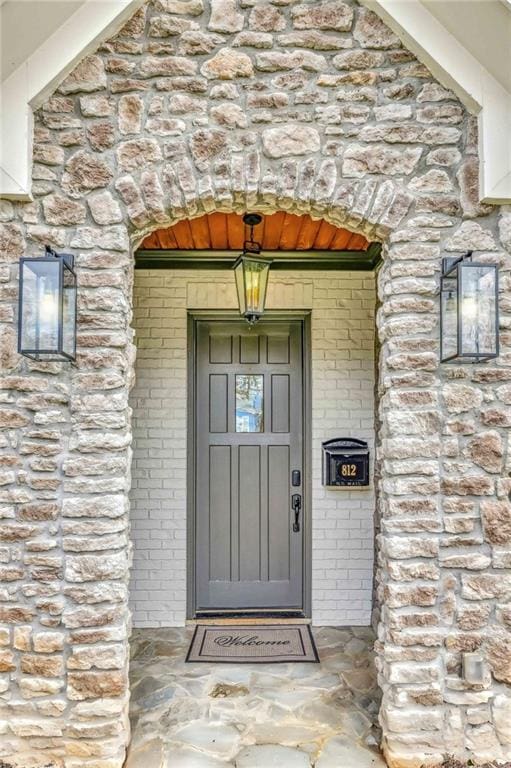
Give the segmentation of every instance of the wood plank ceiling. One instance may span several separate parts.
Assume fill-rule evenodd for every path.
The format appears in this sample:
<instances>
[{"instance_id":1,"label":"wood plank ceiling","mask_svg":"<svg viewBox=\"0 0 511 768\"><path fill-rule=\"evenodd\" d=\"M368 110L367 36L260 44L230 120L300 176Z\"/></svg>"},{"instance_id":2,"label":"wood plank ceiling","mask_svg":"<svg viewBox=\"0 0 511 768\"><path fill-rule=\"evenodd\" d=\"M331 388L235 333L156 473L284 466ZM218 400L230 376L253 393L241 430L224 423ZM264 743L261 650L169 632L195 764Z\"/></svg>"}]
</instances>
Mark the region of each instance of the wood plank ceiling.
<instances>
[{"instance_id":1,"label":"wood plank ceiling","mask_svg":"<svg viewBox=\"0 0 511 768\"><path fill-rule=\"evenodd\" d=\"M369 244L365 237L330 224L323 220L314 220L307 214L301 216L284 212L279 212L263 217L262 223L254 228L254 239L262 243L263 250L270 251L367 251ZM141 250L242 250L244 240L249 238L250 231L243 223L242 216L237 214L212 213L193 219L181 221L169 228L157 230L145 238L140 246Z\"/></svg>"}]
</instances>

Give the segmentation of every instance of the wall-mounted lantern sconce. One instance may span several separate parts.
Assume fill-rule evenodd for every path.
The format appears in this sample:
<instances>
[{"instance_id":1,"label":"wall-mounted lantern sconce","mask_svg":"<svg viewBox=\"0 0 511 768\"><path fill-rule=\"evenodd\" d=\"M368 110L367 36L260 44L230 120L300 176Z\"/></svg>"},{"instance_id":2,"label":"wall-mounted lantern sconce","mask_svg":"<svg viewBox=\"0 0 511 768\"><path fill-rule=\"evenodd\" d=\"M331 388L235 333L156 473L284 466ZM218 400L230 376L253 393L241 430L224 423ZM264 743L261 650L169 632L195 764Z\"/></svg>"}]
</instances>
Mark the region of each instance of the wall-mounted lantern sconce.
<instances>
[{"instance_id":1,"label":"wall-mounted lantern sconce","mask_svg":"<svg viewBox=\"0 0 511 768\"><path fill-rule=\"evenodd\" d=\"M259 214L244 214L243 219L244 223L250 227L250 239L244 241L243 252L235 262L234 267L240 314L252 325L258 321L264 312L269 271L272 260L260 255L261 245L254 240L253 227L261 223L263 217Z\"/></svg>"},{"instance_id":2,"label":"wall-mounted lantern sconce","mask_svg":"<svg viewBox=\"0 0 511 768\"><path fill-rule=\"evenodd\" d=\"M67 254L58 254L47 245L44 257L38 258L31 257L21 258L20 268L18 330L18 352L35 360L43 360L74 361L76 356L76 275L74 269L74 256Z\"/></svg>"},{"instance_id":3,"label":"wall-mounted lantern sconce","mask_svg":"<svg viewBox=\"0 0 511 768\"><path fill-rule=\"evenodd\" d=\"M472 262L472 251L460 257L443 259L441 283L441 321L440 326L442 362L467 363L484 362L497 357L499 353L498 284L498 266Z\"/></svg>"}]
</instances>

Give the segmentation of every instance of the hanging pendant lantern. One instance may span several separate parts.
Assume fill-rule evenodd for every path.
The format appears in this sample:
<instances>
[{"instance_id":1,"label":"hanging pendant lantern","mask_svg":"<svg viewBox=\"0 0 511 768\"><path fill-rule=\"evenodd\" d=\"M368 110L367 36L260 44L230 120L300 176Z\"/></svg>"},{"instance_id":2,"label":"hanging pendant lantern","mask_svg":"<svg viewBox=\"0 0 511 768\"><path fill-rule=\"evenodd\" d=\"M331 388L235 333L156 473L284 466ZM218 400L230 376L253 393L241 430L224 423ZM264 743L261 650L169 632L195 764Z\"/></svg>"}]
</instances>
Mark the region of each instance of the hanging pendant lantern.
<instances>
[{"instance_id":1,"label":"hanging pendant lantern","mask_svg":"<svg viewBox=\"0 0 511 768\"><path fill-rule=\"evenodd\" d=\"M498 288L498 271L496 265L472 262L472 251L460 258L443 258L441 285L441 362L468 363L484 362L498 357L499 351Z\"/></svg>"},{"instance_id":2,"label":"hanging pendant lantern","mask_svg":"<svg viewBox=\"0 0 511 768\"><path fill-rule=\"evenodd\" d=\"M36 360L73 361L76 356L76 275L74 269L74 256L67 254L58 254L47 245L44 257L38 258L31 257L21 258L20 268L18 330L18 353Z\"/></svg>"},{"instance_id":3,"label":"hanging pendant lantern","mask_svg":"<svg viewBox=\"0 0 511 768\"><path fill-rule=\"evenodd\" d=\"M260 255L261 244L254 240L253 231L254 227L262 222L262 216L258 214L245 214L243 218L244 223L251 228L250 239L244 241L243 253L239 257L234 265L235 276L240 313L247 321L251 325L255 324L264 313L269 271L272 260Z\"/></svg>"}]
</instances>

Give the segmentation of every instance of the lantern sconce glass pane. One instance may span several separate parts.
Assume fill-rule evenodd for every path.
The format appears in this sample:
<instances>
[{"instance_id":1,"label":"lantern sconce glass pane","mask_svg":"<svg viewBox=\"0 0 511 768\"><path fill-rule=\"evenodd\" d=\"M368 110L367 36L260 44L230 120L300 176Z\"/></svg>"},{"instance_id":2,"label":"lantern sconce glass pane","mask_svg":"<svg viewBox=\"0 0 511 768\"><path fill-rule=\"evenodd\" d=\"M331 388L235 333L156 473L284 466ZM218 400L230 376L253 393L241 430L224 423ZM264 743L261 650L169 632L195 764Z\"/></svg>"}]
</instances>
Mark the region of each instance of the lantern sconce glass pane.
<instances>
[{"instance_id":1,"label":"lantern sconce glass pane","mask_svg":"<svg viewBox=\"0 0 511 768\"><path fill-rule=\"evenodd\" d=\"M64 262L63 271L63 295L62 318L62 350L65 355L74 360L76 357L76 326L77 304L76 275Z\"/></svg>"},{"instance_id":2,"label":"lantern sconce glass pane","mask_svg":"<svg viewBox=\"0 0 511 768\"><path fill-rule=\"evenodd\" d=\"M35 360L72 361L76 359L76 276L73 266L73 256L66 254L57 254L47 247L45 257L27 257L20 260L19 308L18 317L18 353Z\"/></svg>"},{"instance_id":3,"label":"lantern sconce glass pane","mask_svg":"<svg viewBox=\"0 0 511 768\"><path fill-rule=\"evenodd\" d=\"M442 327L441 340L441 359L444 361L453 358L457 355L457 337L458 315L458 304L457 281L456 276L449 276L442 279L441 302Z\"/></svg>"},{"instance_id":4,"label":"lantern sconce glass pane","mask_svg":"<svg viewBox=\"0 0 511 768\"><path fill-rule=\"evenodd\" d=\"M499 351L498 284L498 270L496 265L473 262L471 253L457 259L444 258L441 282L441 362L468 363L484 362L498 357Z\"/></svg>"},{"instance_id":5,"label":"lantern sconce glass pane","mask_svg":"<svg viewBox=\"0 0 511 768\"><path fill-rule=\"evenodd\" d=\"M244 269L243 264L242 257L239 257L234 266L234 271L238 298L238 302L240 314L244 316L246 312L246 307L244 283Z\"/></svg>"}]
</instances>

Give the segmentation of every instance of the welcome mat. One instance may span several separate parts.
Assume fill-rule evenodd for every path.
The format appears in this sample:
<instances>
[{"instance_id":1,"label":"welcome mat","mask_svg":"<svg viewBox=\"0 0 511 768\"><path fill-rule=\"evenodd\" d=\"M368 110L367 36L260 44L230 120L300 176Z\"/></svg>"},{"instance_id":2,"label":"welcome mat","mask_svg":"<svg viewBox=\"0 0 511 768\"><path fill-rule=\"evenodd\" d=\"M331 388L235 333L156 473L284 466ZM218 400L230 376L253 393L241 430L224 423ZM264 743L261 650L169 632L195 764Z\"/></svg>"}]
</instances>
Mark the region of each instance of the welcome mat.
<instances>
[{"instance_id":1,"label":"welcome mat","mask_svg":"<svg viewBox=\"0 0 511 768\"><path fill-rule=\"evenodd\" d=\"M209 625L200 624L196 627L186 659L187 662L232 663L254 663L319 662L319 657L309 624L240 625Z\"/></svg>"}]
</instances>

